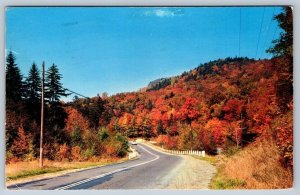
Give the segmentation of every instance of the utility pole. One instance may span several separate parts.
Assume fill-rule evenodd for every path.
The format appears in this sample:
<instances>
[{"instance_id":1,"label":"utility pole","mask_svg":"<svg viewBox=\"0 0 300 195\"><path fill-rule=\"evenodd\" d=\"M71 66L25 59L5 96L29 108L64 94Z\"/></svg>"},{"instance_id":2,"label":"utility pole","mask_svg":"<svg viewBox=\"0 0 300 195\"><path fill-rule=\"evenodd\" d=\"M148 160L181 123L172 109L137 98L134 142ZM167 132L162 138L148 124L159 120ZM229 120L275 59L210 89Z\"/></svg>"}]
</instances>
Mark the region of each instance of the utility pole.
<instances>
[{"instance_id":1,"label":"utility pole","mask_svg":"<svg viewBox=\"0 0 300 195\"><path fill-rule=\"evenodd\" d=\"M43 61L42 68L42 88L41 105L41 123L40 140L40 153L39 166L42 167L43 167L43 139L44 123L44 63Z\"/></svg>"}]
</instances>

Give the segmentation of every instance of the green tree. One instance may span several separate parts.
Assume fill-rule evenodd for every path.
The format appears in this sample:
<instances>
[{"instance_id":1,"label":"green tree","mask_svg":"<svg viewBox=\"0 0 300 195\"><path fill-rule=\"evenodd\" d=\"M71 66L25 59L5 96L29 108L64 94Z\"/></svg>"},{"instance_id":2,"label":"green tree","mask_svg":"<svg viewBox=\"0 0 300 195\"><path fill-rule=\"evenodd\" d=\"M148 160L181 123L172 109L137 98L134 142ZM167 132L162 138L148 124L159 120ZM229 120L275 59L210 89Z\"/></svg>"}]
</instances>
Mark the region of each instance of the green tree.
<instances>
[{"instance_id":1,"label":"green tree","mask_svg":"<svg viewBox=\"0 0 300 195\"><path fill-rule=\"evenodd\" d=\"M26 105L28 112L35 121L39 122L40 121L40 117L41 97L41 80L40 73L35 63L33 63L30 70L29 71L27 79L25 81L25 86L26 90L25 91Z\"/></svg>"},{"instance_id":2,"label":"green tree","mask_svg":"<svg viewBox=\"0 0 300 195\"><path fill-rule=\"evenodd\" d=\"M82 139L80 131L80 128L76 125L71 133L70 138L71 136L71 144L73 147L78 146L81 148L82 146Z\"/></svg>"},{"instance_id":3,"label":"green tree","mask_svg":"<svg viewBox=\"0 0 300 195\"><path fill-rule=\"evenodd\" d=\"M64 88L63 87L61 81L60 81L62 77L57 66L54 64L47 70L46 74L45 83L45 99L48 104L47 105L45 112L46 126L48 131L47 132L49 137L54 138L54 141L56 141L60 143L64 143L65 135L63 131L61 130L63 129L65 125L65 121L67 117L67 114L63 107L62 103L60 101L60 97L63 96L65 97L70 95L66 93L66 89Z\"/></svg>"},{"instance_id":4,"label":"green tree","mask_svg":"<svg viewBox=\"0 0 300 195\"><path fill-rule=\"evenodd\" d=\"M23 92L23 77L20 72L20 70L16 63L15 64L15 59L16 59L12 51L10 51L6 59L6 95L7 101L10 100L15 101L13 102L18 102L22 100Z\"/></svg>"},{"instance_id":5,"label":"green tree","mask_svg":"<svg viewBox=\"0 0 300 195\"><path fill-rule=\"evenodd\" d=\"M282 57L277 63L276 69L278 73L278 79L276 82L276 99L282 113L288 112L290 103L293 99L293 17L292 8L287 6L283 8L283 12L274 17L277 20L280 27L284 31L280 35L279 39L273 41L274 46L266 52L273 53L275 57Z\"/></svg>"},{"instance_id":6,"label":"green tree","mask_svg":"<svg viewBox=\"0 0 300 195\"><path fill-rule=\"evenodd\" d=\"M59 102L61 96L63 96L65 97L69 95L70 94L66 93L66 89L62 87L61 80L62 77L57 66L58 65L53 64L47 71L46 73L45 88L45 98L49 103Z\"/></svg>"},{"instance_id":7,"label":"green tree","mask_svg":"<svg viewBox=\"0 0 300 195\"><path fill-rule=\"evenodd\" d=\"M162 121L161 118L158 122L156 132L157 130L157 135L166 134L166 133L163 127Z\"/></svg>"},{"instance_id":8,"label":"green tree","mask_svg":"<svg viewBox=\"0 0 300 195\"><path fill-rule=\"evenodd\" d=\"M279 27L284 31L279 35L281 36L277 39L273 41L274 44L275 45L266 51L273 54L277 57L280 56L293 56L293 17L292 8L287 6L283 8L283 12L274 17L274 19L278 21Z\"/></svg>"}]
</instances>

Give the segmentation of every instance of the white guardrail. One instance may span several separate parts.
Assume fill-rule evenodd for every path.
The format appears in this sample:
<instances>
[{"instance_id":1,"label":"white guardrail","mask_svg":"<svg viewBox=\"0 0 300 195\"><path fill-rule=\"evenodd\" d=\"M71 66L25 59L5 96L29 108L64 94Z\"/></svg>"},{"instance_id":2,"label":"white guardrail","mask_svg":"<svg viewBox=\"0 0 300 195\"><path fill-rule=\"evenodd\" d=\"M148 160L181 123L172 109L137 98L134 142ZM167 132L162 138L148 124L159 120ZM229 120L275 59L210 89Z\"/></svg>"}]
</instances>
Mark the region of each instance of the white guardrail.
<instances>
[{"instance_id":1,"label":"white guardrail","mask_svg":"<svg viewBox=\"0 0 300 195\"><path fill-rule=\"evenodd\" d=\"M203 157L205 157L206 153L205 155L205 151L191 150L168 150L161 148L163 151L168 153L180 155L195 155Z\"/></svg>"}]
</instances>

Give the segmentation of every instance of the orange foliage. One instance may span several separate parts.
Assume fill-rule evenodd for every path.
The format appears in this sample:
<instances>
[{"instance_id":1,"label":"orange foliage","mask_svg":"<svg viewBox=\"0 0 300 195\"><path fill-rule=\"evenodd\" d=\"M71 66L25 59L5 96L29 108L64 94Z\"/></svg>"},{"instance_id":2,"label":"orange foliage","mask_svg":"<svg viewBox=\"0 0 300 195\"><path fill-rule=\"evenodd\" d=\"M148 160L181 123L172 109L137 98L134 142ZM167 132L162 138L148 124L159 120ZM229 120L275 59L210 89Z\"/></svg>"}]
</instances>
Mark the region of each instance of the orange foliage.
<instances>
[{"instance_id":1,"label":"orange foliage","mask_svg":"<svg viewBox=\"0 0 300 195\"><path fill-rule=\"evenodd\" d=\"M57 159L61 161L68 160L68 159L70 156L69 151L70 153L70 148L65 144L64 144L60 146L57 154Z\"/></svg>"},{"instance_id":2,"label":"orange foliage","mask_svg":"<svg viewBox=\"0 0 300 195\"><path fill-rule=\"evenodd\" d=\"M210 132L212 138L215 144L220 146L221 145L224 143L226 136L226 123L223 121L218 120L220 119L214 118L210 120L209 120L205 126L206 131L209 132Z\"/></svg>"},{"instance_id":3,"label":"orange foliage","mask_svg":"<svg viewBox=\"0 0 300 195\"><path fill-rule=\"evenodd\" d=\"M76 147L72 147L71 150L71 156L72 160L76 161L80 161L82 159L81 154L81 148L78 146L74 146Z\"/></svg>"},{"instance_id":4,"label":"orange foliage","mask_svg":"<svg viewBox=\"0 0 300 195\"><path fill-rule=\"evenodd\" d=\"M67 114L68 112L68 117L65 122L66 122L66 129L69 134L73 131L75 127L77 127L82 131L87 130L89 128L89 124L87 119L82 116L76 109L69 107L67 109L66 107Z\"/></svg>"},{"instance_id":5,"label":"orange foliage","mask_svg":"<svg viewBox=\"0 0 300 195\"><path fill-rule=\"evenodd\" d=\"M17 139L15 139L11 148L11 150L14 156L18 158L22 158L25 154L27 154L29 150L29 146L28 139L27 135L26 135L24 130L23 127L19 127L18 130L18 135Z\"/></svg>"}]
</instances>

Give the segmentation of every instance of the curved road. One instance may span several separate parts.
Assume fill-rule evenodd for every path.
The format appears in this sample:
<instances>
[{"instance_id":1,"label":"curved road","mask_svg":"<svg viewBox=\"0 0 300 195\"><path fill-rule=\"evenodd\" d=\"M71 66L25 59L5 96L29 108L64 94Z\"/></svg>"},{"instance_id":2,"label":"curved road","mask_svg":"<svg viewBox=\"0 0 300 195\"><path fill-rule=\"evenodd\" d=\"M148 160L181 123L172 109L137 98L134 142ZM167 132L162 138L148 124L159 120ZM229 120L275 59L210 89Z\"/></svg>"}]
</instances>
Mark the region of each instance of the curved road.
<instances>
[{"instance_id":1,"label":"curved road","mask_svg":"<svg viewBox=\"0 0 300 195\"><path fill-rule=\"evenodd\" d=\"M116 164L69 173L60 176L23 183L16 186L12 185L7 188L16 190L21 189L38 189L36 190L45 189L53 190L96 189L164 189L168 184L170 179L172 179L172 170L184 160L180 157L159 152L143 144L139 144L134 146L133 147L142 155L138 159Z\"/></svg>"}]
</instances>

